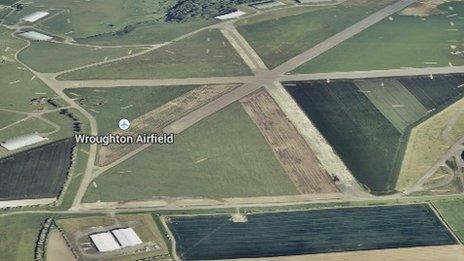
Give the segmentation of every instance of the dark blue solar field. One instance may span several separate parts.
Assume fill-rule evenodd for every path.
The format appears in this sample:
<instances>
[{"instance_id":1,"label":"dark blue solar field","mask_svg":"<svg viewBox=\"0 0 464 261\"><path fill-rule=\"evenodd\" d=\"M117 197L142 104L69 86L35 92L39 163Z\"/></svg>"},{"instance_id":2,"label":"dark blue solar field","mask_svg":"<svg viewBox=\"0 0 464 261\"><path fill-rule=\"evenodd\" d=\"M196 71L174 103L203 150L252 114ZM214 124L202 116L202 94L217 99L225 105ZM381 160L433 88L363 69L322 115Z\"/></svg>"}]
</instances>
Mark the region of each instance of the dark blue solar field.
<instances>
[{"instance_id":1,"label":"dark blue solar field","mask_svg":"<svg viewBox=\"0 0 464 261\"><path fill-rule=\"evenodd\" d=\"M258 214L249 215L247 223L233 223L228 216L172 217L169 224L176 240L178 256L186 260L200 260L234 258L279 256L331 252L435 245L456 244L455 239L427 205L408 205L406 206L394 206L359 208L351 208L280 213Z\"/></svg>"}]
</instances>

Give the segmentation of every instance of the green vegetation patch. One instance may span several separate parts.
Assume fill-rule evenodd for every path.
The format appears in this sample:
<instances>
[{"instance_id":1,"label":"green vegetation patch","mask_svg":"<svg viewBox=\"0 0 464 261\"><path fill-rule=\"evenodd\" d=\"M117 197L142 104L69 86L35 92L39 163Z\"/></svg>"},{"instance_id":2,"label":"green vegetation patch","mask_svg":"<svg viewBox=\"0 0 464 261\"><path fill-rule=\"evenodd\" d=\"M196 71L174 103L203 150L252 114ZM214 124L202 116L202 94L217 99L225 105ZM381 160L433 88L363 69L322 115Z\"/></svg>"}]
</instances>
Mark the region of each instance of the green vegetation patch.
<instances>
[{"instance_id":1,"label":"green vegetation patch","mask_svg":"<svg viewBox=\"0 0 464 261\"><path fill-rule=\"evenodd\" d=\"M371 1L369 2L348 4L348 3L326 8L315 8L308 12L291 16L274 18L272 15L268 15L268 20L260 21L254 24L251 19L249 24L244 24L238 28L239 32L247 39L250 44L261 57L268 67L273 68L282 63L307 50L331 36L346 28L350 25L355 23L377 10L392 2L389 0Z\"/></svg>"},{"instance_id":2,"label":"green vegetation patch","mask_svg":"<svg viewBox=\"0 0 464 261\"><path fill-rule=\"evenodd\" d=\"M251 73L249 69L244 63L241 58L218 30L210 30L199 33L177 42L136 57L93 67L82 69L61 75L58 79L69 80L102 79L140 79L163 78L203 77L212 76L225 76L246 75Z\"/></svg>"},{"instance_id":3,"label":"green vegetation patch","mask_svg":"<svg viewBox=\"0 0 464 261\"><path fill-rule=\"evenodd\" d=\"M0 27L0 58L5 60L5 62L0 64L0 108L5 108L10 110L27 111L31 111L37 109L37 106L32 105L30 101L34 98L43 97L54 97L55 95L50 89L19 63L15 59L15 53L20 49L26 45L26 42L12 37L10 31Z\"/></svg>"},{"instance_id":4,"label":"green vegetation patch","mask_svg":"<svg viewBox=\"0 0 464 261\"><path fill-rule=\"evenodd\" d=\"M0 199L4 200L13 199L19 199L42 198L55 197L59 194L66 179L71 162L71 155L74 144L73 140L69 139L49 144L9 156L0 160L0 192Z\"/></svg>"},{"instance_id":5,"label":"green vegetation patch","mask_svg":"<svg viewBox=\"0 0 464 261\"><path fill-rule=\"evenodd\" d=\"M388 69L407 67L440 67L452 65L464 65L463 53L464 49L461 43L464 39L462 32L464 28L464 2L452 2L440 6L444 14L430 16L424 18L413 16L393 15L392 19L387 19L367 29L356 36L346 41L322 55L301 66L293 72L297 73L306 73L367 70ZM454 10L447 10L451 6Z\"/></svg>"},{"instance_id":6,"label":"green vegetation patch","mask_svg":"<svg viewBox=\"0 0 464 261\"><path fill-rule=\"evenodd\" d=\"M84 198L84 202L107 201L118 201L136 199L147 199L158 196L185 197L233 197L270 196L294 194L298 193L295 187L285 174L260 132L238 102L203 120L177 136L173 145L153 145L133 157L104 173L95 180L94 184L90 185Z\"/></svg>"},{"instance_id":7,"label":"green vegetation patch","mask_svg":"<svg viewBox=\"0 0 464 261\"><path fill-rule=\"evenodd\" d=\"M52 17L48 17L48 19L41 21L37 24L34 26L42 30L64 37L68 36L70 37L74 34L73 27L71 21L70 11L68 10L61 10L60 13Z\"/></svg>"},{"instance_id":8,"label":"green vegetation patch","mask_svg":"<svg viewBox=\"0 0 464 261\"><path fill-rule=\"evenodd\" d=\"M20 0L0 0L0 4L3 5L8 6L13 4L19 1Z\"/></svg>"},{"instance_id":9,"label":"green vegetation patch","mask_svg":"<svg viewBox=\"0 0 464 261\"><path fill-rule=\"evenodd\" d=\"M20 136L37 132L37 133L46 134L54 132L56 130L55 127L44 121L39 118L32 117L19 122L18 123L0 131L0 141L3 141Z\"/></svg>"},{"instance_id":10,"label":"green vegetation patch","mask_svg":"<svg viewBox=\"0 0 464 261\"><path fill-rule=\"evenodd\" d=\"M205 21L201 20L197 21L196 20L183 23L171 22L150 22L127 26L122 30L90 37L75 39L80 43L84 43L98 45L124 45L147 44L157 44L167 42L193 31L206 26L211 25L214 21Z\"/></svg>"},{"instance_id":11,"label":"green vegetation patch","mask_svg":"<svg viewBox=\"0 0 464 261\"><path fill-rule=\"evenodd\" d=\"M74 99L91 114L94 116L97 121L100 135L113 131L118 128L117 122L122 118L126 118L132 120L194 89L197 86L150 86L148 87L128 87L106 88L82 88L68 89L64 90L65 94Z\"/></svg>"},{"instance_id":12,"label":"green vegetation patch","mask_svg":"<svg viewBox=\"0 0 464 261\"><path fill-rule=\"evenodd\" d=\"M285 83L286 88L302 109L334 148L361 184L365 184L373 193L387 193L393 191L396 181L395 166L397 159L397 153L401 138L401 134L381 113L358 88L355 84L349 81L339 81L328 83L320 81L308 82Z\"/></svg>"},{"instance_id":13,"label":"green vegetation patch","mask_svg":"<svg viewBox=\"0 0 464 261\"><path fill-rule=\"evenodd\" d=\"M138 48L95 48L75 46L66 44L61 44L46 42L32 42L31 46L20 52L18 56L19 59L30 66L34 70L48 73L61 71L93 63L101 62L123 56L136 53L142 49Z\"/></svg>"},{"instance_id":14,"label":"green vegetation patch","mask_svg":"<svg viewBox=\"0 0 464 261\"><path fill-rule=\"evenodd\" d=\"M390 122L403 134L407 127L426 115L427 110L399 81L392 79L382 79L380 80L365 80L355 81L355 83L359 88Z\"/></svg>"},{"instance_id":15,"label":"green vegetation patch","mask_svg":"<svg viewBox=\"0 0 464 261\"><path fill-rule=\"evenodd\" d=\"M445 221L450 227L461 242L464 242L464 199L450 199L448 200L444 200L434 201L433 204Z\"/></svg>"},{"instance_id":16,"label":"green vegetation patch","mask_svg":"<svg viewBox=\"0 0 464 261\"><path fill-rule=\"evenodd\" d=\"M5 128L11 124L12 124L26 117L24 114L14 113L16 112L2 111L0 109L0 133L2 129Z\"/></svg>"}]
</instances>

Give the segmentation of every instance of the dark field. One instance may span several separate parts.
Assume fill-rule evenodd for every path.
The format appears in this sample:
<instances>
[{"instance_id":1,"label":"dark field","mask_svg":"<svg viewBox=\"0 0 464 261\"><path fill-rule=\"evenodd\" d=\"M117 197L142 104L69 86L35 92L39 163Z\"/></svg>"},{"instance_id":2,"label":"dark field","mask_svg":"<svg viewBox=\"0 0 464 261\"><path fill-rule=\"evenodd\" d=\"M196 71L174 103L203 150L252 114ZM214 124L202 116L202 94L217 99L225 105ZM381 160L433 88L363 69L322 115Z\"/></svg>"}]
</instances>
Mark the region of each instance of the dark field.
<instances>
[{"instance_id":1,"label":"dark field","mask_svg":"<svg viewBox=\"0 0 464 261\"><path fill-rule=\"evenodd\" d=\"M180 217L172 218L169 224L176 240L178 253L182 259L195 260L278 256L347 251L435 245L456 244L455 239L427 205L409 205L407 206L396 206L340 209L249 215L247 223L233 223L228 216L212 216Z\"/></svg>"},{"instance_id":2,"label":"dark field","mask_svg":"<svg viewBox=\"0 0 464 261\"><path fill-rule=\"evenodd\" d=\"M464 75L441 75L439 76L434 76L432 80L429 76L417 77L406 77L398 79L428 110L442 107L445 104L464 93L464 86L458 87L464 83Z\"/></svg>"},{"instance_id":3,"label":"dark field","mask_svg":"<svg viewBox=\"0 0 464 261\"><path fill-rule=\"evenodd\" d=\"M0 160L0 200L4 200L54 197L58 195L65 181L71 162L71 154L75 142L71 139L67 139L15 154Z\"/></svg>"},{"instance_id":4,"label":"dark field","mask_svg":"<svg viewBox=\"0 0 464 261\"><path fill-rule=\"evenodd\" d=\"M359 181L369 187L372 192L379 193L387 193L393 191L396 181L396 176L394 171L398 148L402 134L397 130L393 126L357 87L350 81L340 81L329 83L322 81L313 82L307 82L285 83L286 88L295 100L341 157Z\"/></svg>"}]
</instances>

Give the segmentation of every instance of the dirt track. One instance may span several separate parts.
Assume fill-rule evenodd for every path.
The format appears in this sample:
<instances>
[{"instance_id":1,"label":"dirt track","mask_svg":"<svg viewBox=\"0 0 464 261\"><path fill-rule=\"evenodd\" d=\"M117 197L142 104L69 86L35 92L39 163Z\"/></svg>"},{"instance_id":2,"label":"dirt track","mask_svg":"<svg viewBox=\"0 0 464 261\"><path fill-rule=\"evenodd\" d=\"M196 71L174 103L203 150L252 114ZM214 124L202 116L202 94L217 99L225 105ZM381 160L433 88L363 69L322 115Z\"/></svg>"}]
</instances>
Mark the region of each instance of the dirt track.
<instances>
[{"instance_id":1,"label":"dirt track","mask_svg":"<svg viewBox=\"0 0 464 261\"><path fill-rule=\"evenodd\" d=\"M277 157L287 174L296 186L299 191L304 194L317 193L332 193L338 191L328 173L323 169L318 160L308 145L278 106L272 98L264 89L242 100L242 104L247 112L258 127Z\"/></svg>"}]
</instances>

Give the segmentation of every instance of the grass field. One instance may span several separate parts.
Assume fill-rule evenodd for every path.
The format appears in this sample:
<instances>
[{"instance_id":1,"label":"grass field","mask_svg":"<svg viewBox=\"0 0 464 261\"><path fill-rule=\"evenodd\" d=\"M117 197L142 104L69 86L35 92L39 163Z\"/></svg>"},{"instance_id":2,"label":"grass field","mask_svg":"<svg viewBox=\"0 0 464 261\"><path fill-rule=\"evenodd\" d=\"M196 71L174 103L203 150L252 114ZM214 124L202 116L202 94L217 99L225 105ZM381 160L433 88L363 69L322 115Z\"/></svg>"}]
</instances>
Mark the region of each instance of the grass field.
<instances>
[{"instance_id":1,"label":"grass field","mask_svg":"<svg viewBox=\"0 0 464 261\"><path fill-rule=\"evenodd\" d=\"M214 216L171 217L170 226L176 240L178 253L183 260L208 260L292 255L363 250L435 245L456 244L455 240L429 207L425 205L407 205L399 206L333 209L308 211L257 214L247 215L247 223L233 223L229 216L218 215Z\"/></svg>"},{"instance_id":2,"label":"grass field","mask_svg":"<svg viewBox=\"0 0 464 261\"><path fill-rule=\"evenodd\" d=\"M30 99L38 97L54 97L55 95L48 87L35 77L14 59L14 53L27 44L25 42L10 36L11 31L9 31L3 28L0 28L0 36L2 40L0 42L0 56L6 57L6 62L0 65L0 88L2 95L0 95L0 108L4 108L12 110L27 111L31 111L37 109L37 107L30 104Z\"/></svg>"},{"instance_id":3,"label":"grass field","mask_svg":"<svg viewBox=\"0 0 464 261\"><path fill-rule=\"evenodd\" d=\"M86 38L80 38L76 39L79 43L83 43L101 45L118 45L122 44L126 45L141 44L157 44L169 41L188 33L209 25L213 23L213 21L206 21L200 20L198 21L190 21L183 23L155 22L149 22L131 26L129 26L124 30L116 32L103 34Z\"/></svg>"},{"instance_id":4,"label":"grass field","mask_svg":"<svg viewBox=\"0 0 464 261\"><path fill-rule=\"evenodd\" d=\"M131 120L148 112L170 101L195 88L197 86L159 86L153 87L129 87L107 88L83 88L67 89L64 91L70 98L76 98L80 105L96 118L98 125L99 133L104 134L113 131L118 128L117 122L122 118L126 118Z\"/></svg>"},{"instance_id":5,"label":"grass field","mask_svg":"<svg viewBox=\"0 0 464 261\"><path fill-rule=\"evenodd\" d=\"M286 83L286 88L298 104L338 153L360 183L365 185L374 193L387 193L393 191L396 180L394 169L397 159L397 153L401 138L401 134L377 109L364 94L360 92L356 85L348 81L340 81L329 83L320 81L308 82Z\"/></svg>"},{"instance_id":6,"label":"grass field","mask_svg":"<svg viewBox=\"0 0 464 261\"><path fill-rule=\"evenodd\" d=\"M22 51L18 55L18 59L19 59L36 71L48 73L61 71L72 68L116 58L128 55L130 51L133 55L143 49L139 48L93 48L46 42L32 42L31 46Z\"/></svg>"},{"instance_id":7,"label":"grass field","mask_svg":"<svg viewBox=\"0 0 464 261\"><path fill-rule=\"evenodd\" d=\"M26 151L11 155L0 160L0 167L2 171L0 174L0 197L2 200L13 199L45 198L52 197L56 197L60 191L65 181L71 162L71 154L74 143L69 139L45 145Z\"/></svg>"},{"instance_id":8,"label":"grass field","mask_svg":"<svg viewBox=\"0 0 464 261\"><path fill-rule=\"evenodd\" d=\"M228 197L264 196L298 194L296 188L288 178L281 167L259 131L238 102L203 120L176 137L175 143L171 145L153 145L130 159L109 170L97 178L94 185L90 185L84 198L84 202L129 200L134 199L147 199L157 196L168 196L177 197L181 196ZM119 184L126 184L122 188Z\"/></svg>"},{"instance_id":9,"label":"grass field","mask_svg":"<svg viewBox=\"0 0 464 261\"><path fill-rule=\"evenodd\" d=\"M40 133L44 133L44 134L52 132L56 129L51 125L37 118L30 118L10 127L0 131L0 140L3 141L16 137L36 132Z\"/></svg>"},{"instance_id":10,"label":"grass field","mask_svg":"<svg viewBox=\"0 0 464 261\"><path fill-rule=\"evenodd\" d=\"M36 0L27 3L23 11L19 12L10 18L10 23L17 22L19 18L23 17L34 10L42 10L50 8L65 10L71 10L69 15L74 33L73 36L77 38L82 38L122 30L127 26L138 22L164 20L165 12L174 1L170 0L161 1L143 0L136 1L114 0L98 0L89 2L85 1Z\"/></svg>"},{"instance_id":11,"label":"grass field","mask_svg":"<svg viewBox=\"0 0 464 261\"><path fill-rule=\"evenodd\" d=\"M404 189L413 184L423 175L436 163L437 163L447 150L457 142L460 138L464 136L464 99L460 100L412 129L401 168L397 186L398 191Z\"/></svg>"},{"instance_id":12,"label":"grass field","mask_svg":"<svg viewBox=\"0 0 464 261\"><path fill-rule=\"evenodd\" d=\"M438 200L433 202L433 205L438 211L445 221L450 227L461 242L464 242L464 199L449 199L447 200Z\"/></svg>"},{"instance_id":13,"label":"grass field","mask_svg":"<svg viewBox=\"0 0 464 261\"><path fill-rule=\"evenodd\" d=\"M248 40L250 44L261 57L268 67L273 68L308 49L365 17L389 3L391 3L391 0L365 2L356 1L329 8L315 8L308 12L285 17L275 17L271 14L267 15L267 19L250 19L247 24L242 23L238 29L241 34ZM276 11L280 13L283 11Z\"/></svg>"},{"instance_id":14,"label":"grass field","mask_svg":"<svg viewBox=\"0 0 464 261\"><path fill-rule=\"evenodd\" d=\"M427 110L401 83L394 79L382 79L380 80L365 80L355 81L355 83L359 88L385 117L403 134L407 127L426 115Z\"/></svg>"},{"instance_id":15,"label":"grass field","mask_svg":"<svg viewBox=\"0 0 464 261\"><path fill-rule=\"evenodd\" d=\"M73 36L73 29L71 21L70 11L68 10L63 10L58 14L53 17L48 17L48 19L44 20L39 20L39 21L35 26L35 27L50 33L61 36L62 37L69 37Z\"/></svg>"},{"instance_id":16,"label":"grass field","mask_svg":"<svg viewBox=\"0 0 464 261\"><path fill-rule=\"evenodd\" d=\"M0 129L6 128L9 125L26 117L25 115L17 113L5 111L1 111L0 109ZM1 129L0 132L1 134Z\"/></svg>"},{"instance_id":17,"label":"grass field","mask_svg":"<svg viewBox=\"0 0 464 261\"><path fill-rule=\"evenodd\" d=\"M192 77L223 76L246 75L251 73L240 57L218 30L212 30L199 33L187 38L140 56L129 59L80 70L61 75L58 79L67 80L100 79L139 79L162 78L179 78Z\"/></svg>"},{"instance_id":18,"label":"grass field","mask_svg":"<svg viewBox=\"0 0 464 261\"><path fill-rule=\"evenodd\" d=\"M436 15L424 18L413 16L394 15L392 20L387 19L367 29L351 39L344 42L337 47L301 66L293 72L298 73L307 73L387 69L406 67L430 67L456 65L464 65L462 54L452 55L452 51L462 52L463 48L460 44L464 39L460 31L464 30L464 20L460 19L464 16L464 2L453 2L445 4L439 7L446 12L442 15ZM451 14L458 14L453 17L446 17ZM453 7L452 11L448 10L449 5Z\"/></svg>"}]
</instances>

